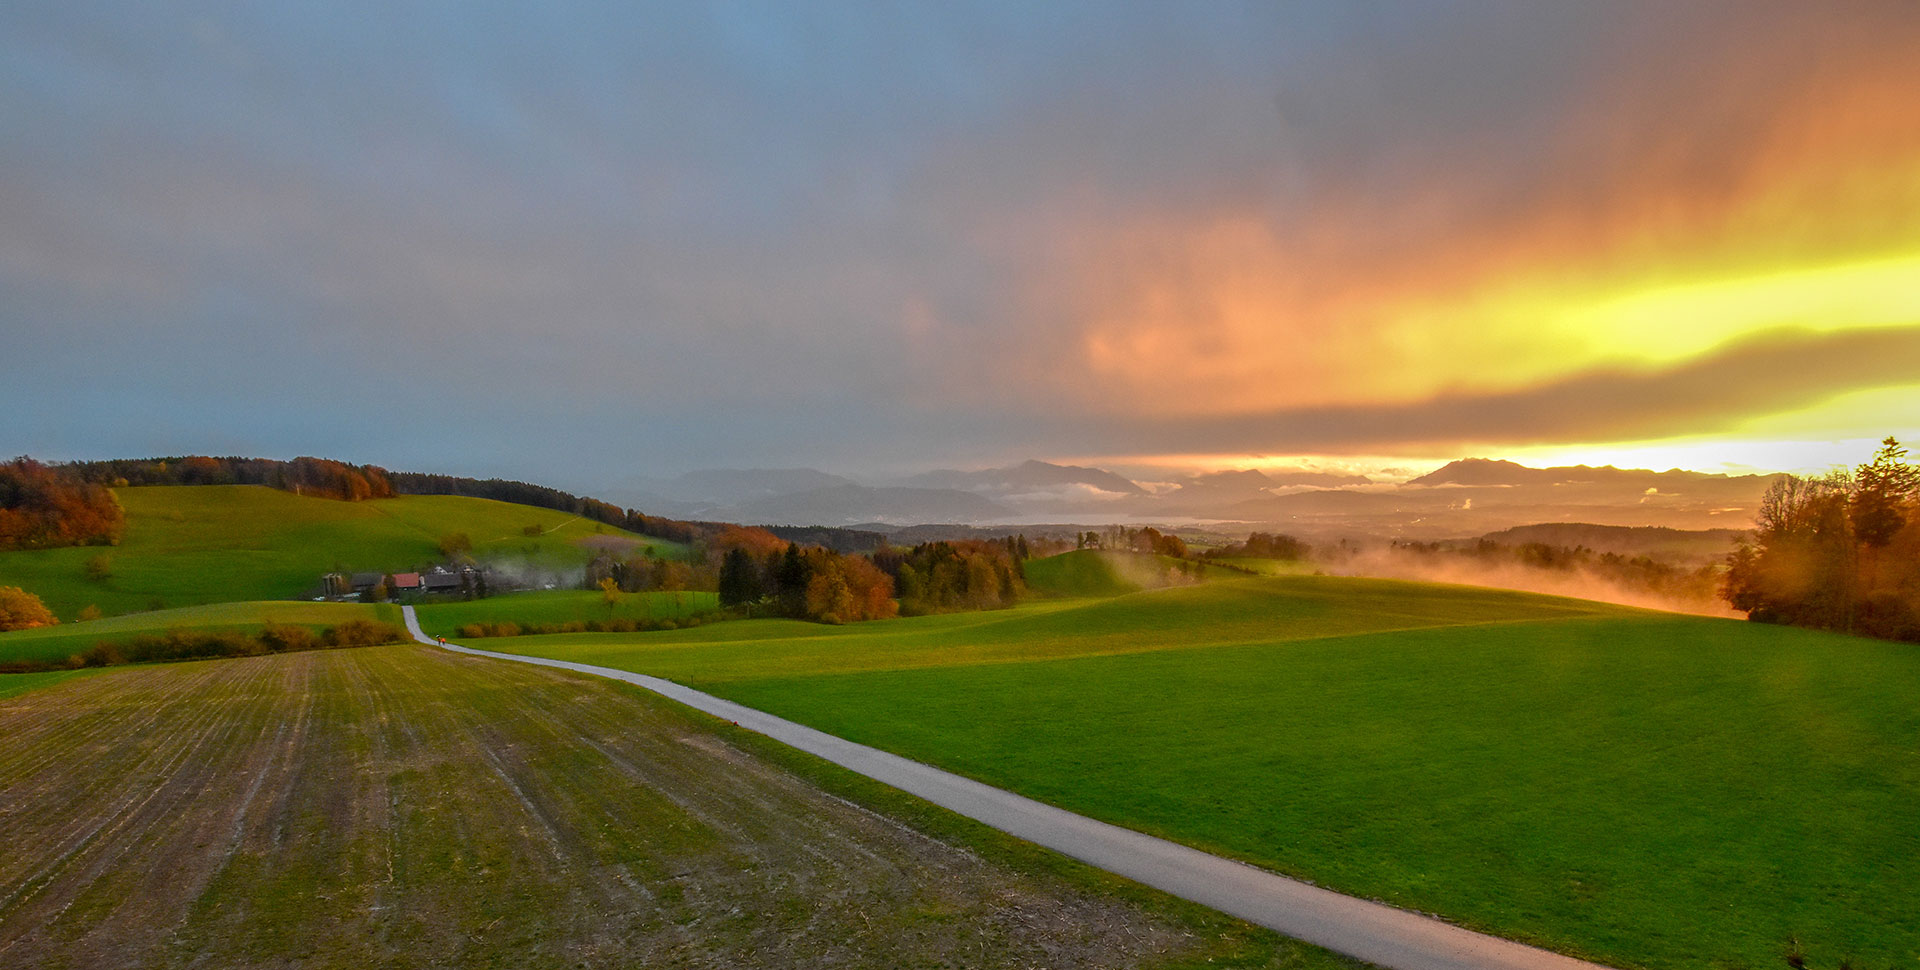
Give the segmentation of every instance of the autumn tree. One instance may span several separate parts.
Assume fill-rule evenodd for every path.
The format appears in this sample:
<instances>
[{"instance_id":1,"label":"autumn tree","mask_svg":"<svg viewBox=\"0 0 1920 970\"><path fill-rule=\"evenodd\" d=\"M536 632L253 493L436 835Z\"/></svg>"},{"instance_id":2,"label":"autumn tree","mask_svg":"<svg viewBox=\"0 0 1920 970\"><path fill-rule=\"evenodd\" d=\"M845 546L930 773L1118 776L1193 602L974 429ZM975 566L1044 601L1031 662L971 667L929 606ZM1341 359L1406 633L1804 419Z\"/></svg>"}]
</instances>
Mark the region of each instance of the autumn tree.
<instances>
[{"instance_id":1,"label":"autumn tree","mask_svg":"<svg viewBox=\"0 0 1920 970\"><path fill-rule=\"evenodd\" d=\"M0 632L37 628L57 624L58 620L37 596L19 587L0 586Z\"/></svg>"},{"instance_id":2,"label":"autumn tree","mask_svg":"<svg viewBox=\"0 0 1920 970\"><path fill-rule=\"evenodd\" d=\"M1750 619L1920 641L1920 470L1904 462L1905 452L1894 438L1887 438L1871 461L1852 472L1838 471L1822 478L1782 477L1766 493L1756 518L1754 537L1730 555L1722 596Z\"/></svg>"},{"instance_id":3,"label":"autumn tree","mask_svg":"<svg viewBox=\"0 0 1920 970\"><path fill-rule=\"evenodd\" d=\"M63 467L49 467L24 456L0 465L0 549L35 549L85 545L116 545L125 531L125 514L117 499L106 486L83 481Z\"/></svg>"}]
</instances>

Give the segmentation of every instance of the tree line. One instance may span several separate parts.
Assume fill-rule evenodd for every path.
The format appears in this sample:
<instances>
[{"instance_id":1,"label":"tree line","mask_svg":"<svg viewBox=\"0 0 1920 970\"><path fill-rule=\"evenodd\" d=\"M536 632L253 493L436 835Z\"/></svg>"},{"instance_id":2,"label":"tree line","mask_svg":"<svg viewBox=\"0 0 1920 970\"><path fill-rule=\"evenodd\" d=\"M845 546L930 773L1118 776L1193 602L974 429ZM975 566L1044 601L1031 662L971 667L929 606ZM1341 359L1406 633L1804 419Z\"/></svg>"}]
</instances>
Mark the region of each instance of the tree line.
<instances>
[{"instance_id":1,"label":"tree line","mask_svg":"<svg viewBox=\"0 0 1920 970\"><path fill-rule=\"evenodd\" d=\"M1232 558L1253 558L1297 561L1309 558L1312 551L1311 546L1290 535L1261 532L1252 532L1245 541L1207 550L1202 555L1209 559Z\"/></svg>"},{"instance_id":2,"label":"tree line","mask_svg":"<svg viewBox=\"0 0 1920 970\"><path fill-rule=\"evenodd\" d=\"M1171 533L1163 533L1152 527L1133 528L1115 525L1102 530L1075 533L1076 548L1135 552L1161 555L1177 558L1187 558L1189 551L1185 541Z\"/></svg>"},{"instance_id":3,"label":"tree line","mask_svg":"<svg viewBox=\"0 0 1920 970\"><path fill-rule=\"evenodd\" d=\"M14 660L0 663L0 673L19 673L128 664L252 656L322 649L337 649L400 642L406 639L401 630L391 624L356 618L318 631L302 626L269 624L253 634L238 630L204 630L170 629L160 634L139 634L127 640L97 640L88 650L70 656L63 662Z\"/></svg>"},{"instance_id":4,"label":"tree line","mask_svg":"<svg viewBox=\"0 0 1920 970\"><path fill-rule=\"evenodd\" d=\"M1727 602L1754 620L1920 642L1920 468L1906 461L1907 452L1894 437L1887 437L1869 463L1817 477L1784 476L1768 489L1757 514L1754 537L1730 555L1723 595Z\"/></svg>"},{"instance_id":5,"label":"tree line","mask_svg":"<svg viewBox=\"0 0 1920 970\"><path fill-rule=\"evenodd\" d=\"M350 501L392 497L396 492L385 469L377 467L303 456L289 461L242 457L180 456L161 458L76 462L60 466L80 479L98 485L117 487L165 485L259 485L310 496Z\"/></svg>"},{"instance_id":6,"label":"tree line","mask_svg":"<svg viewBox=\"0 0 1920 970\"><path fill-rule=\"evenodd\" d=\"M634 532L691 544L725 529L725 523L691 522L650 515L598 499L519 481L391 471L375 465L362 465L305 456L289 460L238 457L178 456L159 458L102 460L43 465L22 457L13 464L28 463L59 480L97 488L166 485L259 485L302 495L354 502L405 495L449 495L489 499L559 511ZM13 508L0 501L0 510ZM69 541L59 545L83 544Z\"/></svg>"},{"instance_id":7,"label":"tree line","mask_svg":"<svg viewBox=\"0 0 1920 970\"><path fill-rule=\"evenodd\" d=\"M1394 540L1389 547L1396 552L1430 560L1445 558L1485 566L1511 565L1546 572L1579 573L1584 577L1601 580L1622 590L1644 593L1685 604L1713 603L1721 581L1721 569L1713 564L1691 569L1643 555L1629 556L1612 552L1598 552L1584 545L1567 546L1538 542L1508 544L1481 537L1470 544Z\"/></svg>"},{"instance_id":8,"label":"tree line","mask_svg":"<svg viewBox=\"0 0 1920 970\"><path fill-rule=\"evenodd\" d=\"M56 466L47 466L23 456L0 466L0 550L38 549L84 545L116 545L125 533L125 512L108 488L82 480Z\"/></svg>"},{"instance_id":9,"label":"tree line","mask_svg":"<svg viewBox=\"0 0 1920 970\"><path fill-rule=\"evenodd\" d=\"M1002 539L928 542L906 549L883 545L867 557L817 546L733 543L722 555L718 575L718 591L722 605L760 615L774 615L834 623L967 610L1003 608L1014 604L1026 592L1021 563L1029 550L1024 535ZM741 530L775 539L763 530Z\"/></svg>"},{"instance_id":10,"label":"tree line","mask_svg":"<svg viewBox=\"0 0 1920 970\"><path fill-rule=\"evenodd\" d=\"M930 541L905 550L883 546L872 555L875 565L895 581L901 612L908 615L1005 608L1013 605L1026 593L1024 563L1030 556L1030 546L1024 534L994 540Z\"/></svg>"}]
</instances>

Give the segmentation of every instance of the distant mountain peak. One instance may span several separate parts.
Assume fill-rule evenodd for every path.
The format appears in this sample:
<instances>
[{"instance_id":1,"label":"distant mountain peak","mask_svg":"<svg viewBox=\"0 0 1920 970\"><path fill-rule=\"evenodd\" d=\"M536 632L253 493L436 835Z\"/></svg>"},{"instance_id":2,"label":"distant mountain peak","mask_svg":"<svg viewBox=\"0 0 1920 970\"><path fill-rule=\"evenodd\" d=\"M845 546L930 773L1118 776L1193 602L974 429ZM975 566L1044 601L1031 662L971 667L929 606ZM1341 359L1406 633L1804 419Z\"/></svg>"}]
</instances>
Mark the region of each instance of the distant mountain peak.
<instances>
[{"instance_id":1,"label":"distant mountain peak","mask_svg":"<svg viewBox=\"0 0 1920 970\"><path fill-rule=\"evenodd\" d=\"M1649 485L1696 482L1704 480L1730 480L1730 476L1675 468L1664 471L1641 469L1624 469L1609 465L1597 466L1579 465L1536 468L1501 459L1467 458L1454 461L1427 475L1409 481L1408 485L1442 485L1447 484L1483 486L1588 483L1624 484L1631 482L1643 482Z\"/></svg>"},{"instance_id":2,"label":"distant mountain peak","mask_svg":"<svg viewBox=\"0 0 1920 970\"><path fill-rule=\"evenodd\" d=\"M1086 486L1100 491L1128 495L1146 495L1147 491L1129 479L1104 469L1060 464L1034 459L1029 459L1015 465L974 471L938 470L914 476L907 484L924 487L954 488L996 495L1010 495L1077 485Z\"/></svg>"}]
</instances>

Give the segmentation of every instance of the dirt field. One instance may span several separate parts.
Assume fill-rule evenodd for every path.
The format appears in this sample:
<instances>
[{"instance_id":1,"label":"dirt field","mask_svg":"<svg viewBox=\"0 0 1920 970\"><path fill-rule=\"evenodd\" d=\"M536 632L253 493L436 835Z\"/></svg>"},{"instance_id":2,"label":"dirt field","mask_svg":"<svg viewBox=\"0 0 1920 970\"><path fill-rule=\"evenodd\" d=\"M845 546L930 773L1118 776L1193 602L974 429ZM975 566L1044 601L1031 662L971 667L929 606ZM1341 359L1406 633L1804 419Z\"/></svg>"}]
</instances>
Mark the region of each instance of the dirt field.
<instances>
[{"instance_id":1,"label":"dirt field","mask_svg":"<svg viewBox=\"0 0 1920 970\"><path fill-rule=\"evenodd\" d=\"M388 647L142 668L69 682L0 701L0 966L18 967L898 967L1135 967L1206 959L1190 927L1048 877L1017 874L836 798L735 746L728 733L620 686L415 647Z\"/></svg>"}]
</instances>

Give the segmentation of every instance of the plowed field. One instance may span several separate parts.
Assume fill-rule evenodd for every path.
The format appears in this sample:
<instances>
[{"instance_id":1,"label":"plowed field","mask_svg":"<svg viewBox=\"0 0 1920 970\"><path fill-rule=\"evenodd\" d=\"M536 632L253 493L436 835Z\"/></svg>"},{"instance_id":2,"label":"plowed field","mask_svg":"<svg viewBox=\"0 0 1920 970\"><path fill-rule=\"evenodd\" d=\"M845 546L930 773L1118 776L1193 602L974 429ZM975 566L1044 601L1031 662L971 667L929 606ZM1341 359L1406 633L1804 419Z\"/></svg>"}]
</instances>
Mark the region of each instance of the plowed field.
<instances>
[{"instance_id":1,"label":"plowed field","mask_svg":"<svg viewBox=\"0 0 1920 970\"><path fill-rule=\"evenodd\" d=\"M400 645L143 668L63 683L0 701L0 966L16 967L803 966L1142 966L1206 957L1190 927L1047 875L1021 874L844 801L749 752L730 726L705 721L620 685Z\"/></svg>"}]
</instances>

